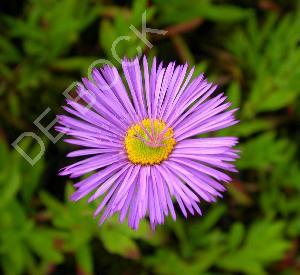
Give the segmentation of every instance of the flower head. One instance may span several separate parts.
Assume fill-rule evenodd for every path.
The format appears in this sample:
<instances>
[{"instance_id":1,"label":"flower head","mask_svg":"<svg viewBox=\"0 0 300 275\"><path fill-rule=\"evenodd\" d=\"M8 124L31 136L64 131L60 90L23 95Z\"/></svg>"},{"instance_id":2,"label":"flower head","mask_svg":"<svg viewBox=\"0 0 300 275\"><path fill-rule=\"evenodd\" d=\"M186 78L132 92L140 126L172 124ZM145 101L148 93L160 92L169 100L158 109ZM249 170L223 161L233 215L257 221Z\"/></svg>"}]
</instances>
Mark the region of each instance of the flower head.
<instances>
[{"instance_id":1,"label":"flower head","mask_svg":"<svg viewBox=\"0 0 300 275\"><path fill-rule=\"evenodd\" d=\"M71 116L58 115L60 125L56 129L71 136L66 142L83 147L68 154L68 157L84 157L84 159L66 167L60 171L60 175L68 175L72 178L80 177L88 173L93 173L75 184L76 190L70 199L76 201L87 196L89 202L103 198L95 212L95 217L102 212L100 223L118 211L121 223L128 216L128 225L136 230L141 219L148 215L153 228L158 224L162 224L169 214L176 220L176 215L172 199L176 200L183 214L187 218L187 212L202 214L199 205L200 201L214 202L225 189L222 183L232 180L224 171L237 171L232 163L238 156L236 150L231 148L238 143L236 137L201 137L200 135L231 126L237 122L234 117L235 110L227 110L231 104L225 102L226 98L223 94L212 96L217 86L207 82L203 75L192 78L194 68L188 72L188 65L176 66L174 61L165 67L154 58L150 69L144 56L142 70L138 58L131 61L124 58L122 66L126 81L122 81L121 77L115 67L107 66L92 72L92 81L84 78L77 91L81 101L69 100L64 108Z\"/></svg>"}]
</instances>

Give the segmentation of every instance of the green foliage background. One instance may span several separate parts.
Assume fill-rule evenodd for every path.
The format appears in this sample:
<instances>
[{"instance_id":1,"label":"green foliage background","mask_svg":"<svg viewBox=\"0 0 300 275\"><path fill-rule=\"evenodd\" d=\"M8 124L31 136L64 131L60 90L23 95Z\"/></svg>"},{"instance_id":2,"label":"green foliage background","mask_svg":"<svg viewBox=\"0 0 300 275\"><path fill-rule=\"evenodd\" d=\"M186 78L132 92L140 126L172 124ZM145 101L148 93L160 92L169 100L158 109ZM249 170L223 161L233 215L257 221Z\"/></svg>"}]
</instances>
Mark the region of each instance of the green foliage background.
<instances>
[{"instance_id":1,"label":"green foliage background","mask_svg":"<svg viewBox=\"0 0 300 275\"><path fill-rule=\"evenodd\" d=\"M0 2L0 233L0 274L26 274L188 274L300 274L300 172L299 159L300 147L300 3L296 0L243 0L239 1L221 0L152 0L117 1L107 0L12 0ZM61 142L54 144L41 134L33 122L47 107L51 109L42 123L46 126L60 111L64 99L62 92L72 83L87 73L89 65L98 58L109 59L119 67L111 52L112 43L120 36L129 36L116 46L118 56L135 56L139 48L150 57L156 55L163 61L177 60L196 66L198 72L204 71L209 78L219 84L219 90L227 94L234 107L239 106L238 116L239 124L218 134L240 136L241 159L237 162L238 172L223 199L212 205L202 204L204 217L179 218L175 224L171 219L153 233L145 220L137 232L130 230L125 223L121 225L113 218L100 227L92 217L94 206L84 202L72 203L67 199L72 192L72 182L57 176L57 170L67 164L65 153L72 149ZM46 144L46 152L38 163L32 167L9 145L24 131L31 131L41 136ZM150 50L129 28L131 24L141 30L142 14L147 9L147 27L168 30L166 35L147 35L154 47ZM33 139L24 139L21 146L32 157L41 149Z\"/></svg>"}]
</instances>

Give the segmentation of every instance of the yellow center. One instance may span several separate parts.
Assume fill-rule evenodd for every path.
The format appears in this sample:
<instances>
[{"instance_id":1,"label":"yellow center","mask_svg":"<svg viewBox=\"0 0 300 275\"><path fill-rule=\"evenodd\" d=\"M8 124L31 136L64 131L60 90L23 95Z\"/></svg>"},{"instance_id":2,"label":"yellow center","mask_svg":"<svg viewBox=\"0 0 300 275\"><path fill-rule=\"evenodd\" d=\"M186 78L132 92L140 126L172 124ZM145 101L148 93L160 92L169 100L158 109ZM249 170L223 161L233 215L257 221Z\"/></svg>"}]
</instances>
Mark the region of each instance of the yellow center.
<instances>
[{"instance_id":1,"label":"yellow center","mask_svg":"<svg viewBox=\"0 0 300 275\"><path fill-rule=\"evenodd\" d=\"M167 159L169 155L172 151L176 142L173 137L174 133L172 128L166 128L166 124L162 120L154 119L144 119L143 121L130 127L127 132L125 139L125 146L128 156L128 158L133 164L150 165L158 164Z\"/></svg>"}]
</instances>

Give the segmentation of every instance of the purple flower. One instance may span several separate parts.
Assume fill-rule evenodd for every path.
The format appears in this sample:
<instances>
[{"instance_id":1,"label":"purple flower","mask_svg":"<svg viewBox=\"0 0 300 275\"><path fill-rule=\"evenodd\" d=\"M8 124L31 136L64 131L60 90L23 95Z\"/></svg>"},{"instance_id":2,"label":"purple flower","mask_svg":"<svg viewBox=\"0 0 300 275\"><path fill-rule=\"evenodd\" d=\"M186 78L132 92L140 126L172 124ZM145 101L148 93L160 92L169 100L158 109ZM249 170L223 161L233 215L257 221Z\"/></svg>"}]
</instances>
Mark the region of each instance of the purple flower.
<instances>
[{"instance_id":1,"label":"purple flower","mask_svg":"<svg viewBox=\"0 0 300 275\"><path fill-rule=\"evenodd\" d=\"M60 125L55 129L72 136L64 142L80 146L83 148L69 153L67 157L85 157L84 159L66 167L60 171L60 175L68 175L72 178L80 177L88 173L94 172L74 185L78 190L70 197L74 202L89 195L88 203L103 198L95 212L95 217L102 211L101 223L118 211L120 223L127 217L129 226L136 230L141 219L148 215L152 227L164 223L165 217L170 214L175 221L176 215L172 199L176 200L184 216L197 213L201 215L199 205L200 201L214 202L225 189L222 183L232 180L224 171L237 172L232 162L238 157L237 151L231 148L238 143L236 137L200 137L200 135L231 126L237 122L234 117L235 110L227 110L231 103L225 103L226 97L222 94L212 96L217 86L207 82L203 75L192 78L194 67L188 73L188 65L176 66L174 61L165 67L154 58L151 69L144 56L142 71L137 58L131 61L124 59L122 66L126 81L124 82L115 67L105 66L99 70L95 69L92 74L92 80L83 79L83 85L79 85L77 91L80 98L80 103L73 100L67 100L67 104L64 108L71 116L58 115Z\"/></svg>"}]
</instances>

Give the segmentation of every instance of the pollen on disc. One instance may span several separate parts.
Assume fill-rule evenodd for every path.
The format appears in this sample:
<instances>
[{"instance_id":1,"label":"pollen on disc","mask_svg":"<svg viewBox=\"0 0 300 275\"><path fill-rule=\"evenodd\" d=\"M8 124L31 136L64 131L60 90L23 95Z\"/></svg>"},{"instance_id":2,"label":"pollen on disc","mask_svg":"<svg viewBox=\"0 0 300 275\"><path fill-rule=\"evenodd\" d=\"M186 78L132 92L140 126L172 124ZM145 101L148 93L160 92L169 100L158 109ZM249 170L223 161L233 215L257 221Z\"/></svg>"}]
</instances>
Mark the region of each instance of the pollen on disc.
<instances>
[{"instance_id":1,"label":"pollen on disc","mask_svg":"<svg viewBox=\"0 0 300 275\"><path fill-rule=\"evenodd\" d=\"M154 119L146 119L134 125L129 128L125 137L125 145L126 151L128 155L128 159L134 164L149 165L153 165L158 164L167 159L172 151L176 142L172 128L166 128L166 124L162 120Z\"/></svg>"}]
</instances>

